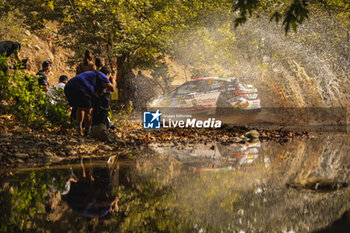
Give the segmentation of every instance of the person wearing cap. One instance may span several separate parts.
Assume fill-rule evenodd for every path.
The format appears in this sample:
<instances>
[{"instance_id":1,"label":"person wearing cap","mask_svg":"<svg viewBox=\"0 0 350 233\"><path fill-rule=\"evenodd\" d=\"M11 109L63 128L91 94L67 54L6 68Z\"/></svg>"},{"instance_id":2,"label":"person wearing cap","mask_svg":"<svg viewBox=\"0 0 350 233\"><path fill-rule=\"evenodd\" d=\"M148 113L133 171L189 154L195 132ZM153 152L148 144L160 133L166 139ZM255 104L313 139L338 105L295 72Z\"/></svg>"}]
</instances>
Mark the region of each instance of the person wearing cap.
<instances>
[{"instance_id":1,"label":"person wearing cap","mask_svg":"<svg viewBox=\"0 0 350 233\"><path fill-rule=\"evenodd\" d=\"M50 86L47 78L47 74L50 72L52 65L52 63L48 60L47 60L42 63L42 70L41 70L36 74L38 77L38 82L39 86L43 87L43 89L45 92L45 93L49 90L49 86Z\"/></svg>"},{"instance_id":2,"label":"person wearing cap","mask_svg":"<svg viewBox=\"0 0 350 233\"><path fill-rule=\"evenodd\" d=\"M115 79L109 80L110 74L97 71L87 71L76 76L69 80L65 86L64 91L67 98L69 102L70 106L77 108L77 112L76 116L78 133L83 136L83 121L84 123L85 129L84 133L85 135L89 134L91 130L92 112L92 101L95 95L97 97L101 96L105 89L109 90L113 92L115 89Z\"/></svg>"}]
</instances>

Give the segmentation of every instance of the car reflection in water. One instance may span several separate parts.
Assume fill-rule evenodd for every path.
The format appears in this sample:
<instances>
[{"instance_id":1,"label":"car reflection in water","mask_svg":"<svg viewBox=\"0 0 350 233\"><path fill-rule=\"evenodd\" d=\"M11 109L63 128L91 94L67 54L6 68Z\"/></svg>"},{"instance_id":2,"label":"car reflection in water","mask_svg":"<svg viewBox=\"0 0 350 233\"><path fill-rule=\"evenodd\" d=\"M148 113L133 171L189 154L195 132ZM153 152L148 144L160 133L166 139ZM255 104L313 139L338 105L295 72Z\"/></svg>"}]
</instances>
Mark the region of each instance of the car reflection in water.
<instances>
[{"instance_id":1,"label":"car reflection in water","mask_svg":"<svg viewBox=\"0 0 350 233\"><path fill-rule=\"evenodd\" d=\"M237 143L226 145L219 143L191 144L176 146L169 144L166 145L162 144L150 144L148 147L158 153L168 155L181 162L197 170L213 171L234 169L236 166L240 166L252 163L259 155L260 141L256 140L257 141L253 141L242 143ZM264 161L267 166L269 161Z\"/></svg>"}]
</instances>

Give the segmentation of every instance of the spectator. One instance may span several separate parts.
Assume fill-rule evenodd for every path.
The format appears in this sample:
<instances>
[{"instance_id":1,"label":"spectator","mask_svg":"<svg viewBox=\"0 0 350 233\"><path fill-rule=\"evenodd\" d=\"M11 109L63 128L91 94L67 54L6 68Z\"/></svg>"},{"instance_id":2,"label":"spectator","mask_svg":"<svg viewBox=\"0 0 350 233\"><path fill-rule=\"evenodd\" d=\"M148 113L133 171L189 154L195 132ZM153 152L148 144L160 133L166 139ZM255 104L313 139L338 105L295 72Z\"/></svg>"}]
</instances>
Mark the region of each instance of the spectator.
<instances>
[{"instance_id":1,"label":"spectator","mask_svg":"<svg viewBox=\"0 0 350 233\"><path fill-rule=\"evenodd\" d=\"M13 54L15 61L15 63L19 64L20 62L20 60L18 54L21 48L21 47L20 43L12 41L1 41L0 44L0 56L10 57ZM3 67L1 67L1 70L5 73L7 72L8 68L7 64Z\"/></svg>"},{"instance_id":2,"label":"spectator","mask_svg":"<svg viewBox=\"0 0 350 233\"><path fill-rule=\"evenodd\" d=\"M14 54L14 56L17 62L21 62L20 61L18 54L21 48L21 47L20 43L12 41L1 41L0 44L0 54L1 56L5 55L5 57L9 57L12 54Z\"/></svg>"},{"instance_id":3,"label":"spectator","mask_svg":"<svg viewBox=\"0 0 350 233\"><path fill-rule=\"evenodd\" d=\"M96 70L100 70L101 68L105 66L105 60L103 58L99 58L99 57L95 59L95 62Z\"/></svg>"},{"instance_id":4,"label":"spectator","mask_svg":"<svg viewBox=\"0 0 350 233\"><path fill-rule=\"evenodd\" d=\"M63 91L66 83L68 82L68 77L65 75L61 75L59 78L59 83L52 88L46 93L50 98L50 102L53 104L55 104L60 101L63 101L64 97Z\"/></svg>"},{"instance_id":5,"label":"spectator","mask_svg":"<svg viewBox=\"0 0 350 233\"><path fill-rule=\"evenodd\" d=\"M49 90L49 86L50 86L46 75L50 72L52 65L52 63L48 60L47 60L43 62L42 66L42 70L41 70L36 74L38 77L38 82L39 86L43 87L43 89L45 92L45 93Z\"/></svg>"},{"instance_id":6,"label":"spectator","mask_svg":"<svg viewBox=\"0 0 350 233\"><path fill-rule=\"evenodd\" d=\"M69 103L72 107L77 109L76 119L78 124L77 128L80 135L83 135L83 120L85 128L84 134L87 135L91 130L91 125L92 117L91 119L92 109L92 100L94 96L100 97L105 89L106 88L111 91L115 91L114 78L110 82L108 73L107 76L101 72L97 71L87 71L76 76L68 81L65 87L64 91Z\"/></svg>"},{"instance_id":7,"label":"spectator","mask_svg":"<svg viewBox=\"0 0 350 233\"><path fill-rule=\"evenodd\" d=\"M93 62L93 55L91 51L89 50L85 50L83 61L84 62L79 63L76 68L76 75L88 71L92 71L96 70L96 67ZM72 107L71 118L70 116L71 120L76 120L76 115L77 111L76 107Z\"/></svg>"},{"instance_id":8,"label":"spectator","mask_svg":"<svg viewBox=\"0 0 350 233\"><path fill-rule=\"evenodd\" d=\"M84 56L83 62L79 63L76 68L76 75L77 75L84 72L88 71L92 71L96 70L96 67L93 62L93 55L91 51L90 50L86 50Z\"/></svg>"},{"instance_id":9,"label":"spectator","mask_svg":"<svg viewBox=\"0 0 350 233\"><path fill-rule=\"evenodd\" d=\"M105 124L107 128L114 128L113 124L111 122L108 117L109 108L110 100L110 91L107 90L103 92L101 96L97 97L95 96L93 100L92 124L93 125L97 125L101 123ZM99 71L103 73L109 77L111 77L111 74L109 70L104 65Z\"/></svg>"}]
</instances>

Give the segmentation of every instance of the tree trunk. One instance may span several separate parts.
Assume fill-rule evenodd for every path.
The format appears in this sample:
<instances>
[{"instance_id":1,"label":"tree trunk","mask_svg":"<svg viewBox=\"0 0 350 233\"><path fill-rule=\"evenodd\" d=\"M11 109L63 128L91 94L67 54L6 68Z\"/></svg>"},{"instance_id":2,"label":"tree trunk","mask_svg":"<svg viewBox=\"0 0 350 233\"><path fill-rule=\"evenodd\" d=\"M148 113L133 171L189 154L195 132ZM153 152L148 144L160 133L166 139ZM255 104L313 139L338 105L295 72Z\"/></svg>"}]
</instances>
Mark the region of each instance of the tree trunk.
<instances>
[{"instance_id":1,"label":"tree trunk","mask_svg":"<svg viewBox=\"0 0 350 233\"><path fill-rule=\"evenodd\" d=\"M133 75L133 73L129 63L128 62L128 57L127 55L123 55L117 58L118 72L118 78L117 82L118 90L118 97L119 107L124 106L129 107L129 103L133 100L134 90L133 92L134 88L132 85L132 81L129 79L132 79Z\"/></svg>"}]
</instances>

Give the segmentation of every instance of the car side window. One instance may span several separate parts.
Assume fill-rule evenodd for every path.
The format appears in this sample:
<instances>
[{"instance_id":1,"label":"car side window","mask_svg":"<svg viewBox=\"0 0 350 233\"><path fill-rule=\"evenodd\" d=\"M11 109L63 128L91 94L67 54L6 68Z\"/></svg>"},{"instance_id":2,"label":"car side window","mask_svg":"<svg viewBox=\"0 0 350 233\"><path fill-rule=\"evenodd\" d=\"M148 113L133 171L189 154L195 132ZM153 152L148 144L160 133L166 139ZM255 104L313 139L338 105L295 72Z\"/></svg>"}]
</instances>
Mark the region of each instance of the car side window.
<instances>
[{"instance_id":1,"label":"car side window","mask_svg":"<svg viewBox=\"0 0 350 233\"><path fill-rule=\"evenodd\" d=\"M216 90L220 90L224 89L227 85L227 82L225 81L220 80L217 80L213 81L210 85L210 89L211 91Z\"/></svg>"}]
</instances>

